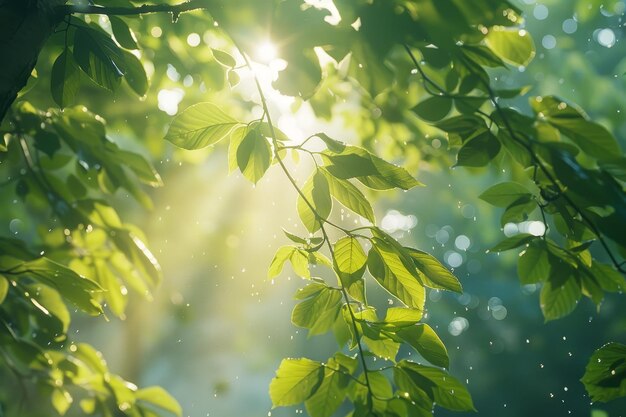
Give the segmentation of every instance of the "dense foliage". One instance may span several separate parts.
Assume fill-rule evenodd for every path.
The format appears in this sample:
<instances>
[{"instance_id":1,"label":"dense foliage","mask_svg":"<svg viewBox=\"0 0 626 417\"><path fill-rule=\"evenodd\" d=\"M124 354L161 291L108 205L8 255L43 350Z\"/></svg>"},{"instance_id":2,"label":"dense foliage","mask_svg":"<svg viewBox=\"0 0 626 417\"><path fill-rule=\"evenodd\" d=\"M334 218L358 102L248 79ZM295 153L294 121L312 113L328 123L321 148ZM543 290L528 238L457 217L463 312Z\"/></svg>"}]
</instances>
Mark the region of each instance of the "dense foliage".
<instances>
[{"instance_id":1,"label":"dense foliage","mask_svg":"<svg viewBox=\"0 0 626 417\"><path fill-rule=\"evenodd\" d=\"M199 101L183 110L161 108L174 116L163 138L180 148L191 150L227 144L228 166L256 185L270 169L280 171L297 193L296 208L306 234L284 231L285 241L269 264L268 279L278 277L286 264L308 283L296 293L291 322L315 335L333 332L338 345L336 353L323 362L302 357L282 360L268 390L274 407L303 404L311 417L331 417L347 400L351 416L429 416L436 406L455 411L475 410L469 391L449 370L448 351L434 329L425 322L427 290L462 291L461 281L425 248L409 247L377 225L370 191L405 190L424 185L414 178L416 160L435 173L448 165L451 150L455 165L471 172L490 166L513 173L509 180L491 185L479 198L502 209L501 225L534 220L541 228L511 235L490 249L491 253L517 250L519 282L542 285L538 303L547 322L570 315L584 296L600 307L606 293L622 293L625 283L626 158L612 132L575 105L554 96L529 97L525 111L510 104L528 91L524 86L504 88L496 78L499 71L526 67L536 54L520 10L508 1L482 0L469 3L454 0L334 1L332 11L299 1L230 1L192 0L182 4L137 6L127 0L103 1L97 3L3 2L5 30L20 34L24 27L8 25L15 16L42 24L41 32L55 59L37 77L49 82L54 107L44 110L27 101L33 69L32 50L15 50L7 72L19 75L0 84L7 113L2 123L1 170L13 199L21 199L36 227L27 239L0 239L0 336L1 414L14 415L59 413L142 416L182 414L179 404L160 387L141 388L109 372L99 352L68 337L71 311L124 318L130 290L147 298L161 280L160 268L141 231L121 218L113 203L116 193L128 195L147 210L153 206L144 186L161 187L161 178L149 160L112 140L103 117L88 110L89 98L79 92L97 87L144 97L151 81L179 77L174 68L183 68L203 79L195 97ZM612 342L595 352L582 379L592 401L607 401L626 395L626 347ZM293 107L308 105L316 116L359 127L357 140L338 140L323 131L304 138L292 138L278 128L279 108L271 103L270 91L294 98ZM188 52L201 41L173 26L186 11L214 47ZM270 88L267 78L274 61L255 53L260 38L277 44L281 66ZM389 293L401 306L374 307L367 295L373 283ZM147 120L129 121L137 134L162 134L150 124L149 107ZM292 173L296 164L310 171L303 182ZM257 91L244 95L236 87L246 81ZM111 117L128 117L126 108ZM387 161L402 160L406 169ZM29 401L32 395L47 401ZM209 90L211 102L202 100Z\"/></svg>"}]
</instances>

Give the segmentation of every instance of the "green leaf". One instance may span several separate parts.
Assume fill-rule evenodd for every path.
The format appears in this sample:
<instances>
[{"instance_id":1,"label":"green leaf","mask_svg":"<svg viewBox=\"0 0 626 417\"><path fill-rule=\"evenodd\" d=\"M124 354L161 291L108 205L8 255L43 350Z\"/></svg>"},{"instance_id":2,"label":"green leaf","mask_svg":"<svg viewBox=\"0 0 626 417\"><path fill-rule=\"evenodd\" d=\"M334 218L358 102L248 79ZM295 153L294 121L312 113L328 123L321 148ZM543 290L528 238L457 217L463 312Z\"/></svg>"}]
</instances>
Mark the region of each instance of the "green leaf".
<instances>
[{"instance_id":1,"label":"green leaf","mask_svg":"<svg viewBox=\"0 0 626 417\"><path fill-rule=\"evenodd\" d=\"M294 246L282 246L277 251L272 261L268 270L268 278L273 278L280 274L286 261L288 260L292 263L292 267L295 273L300 276L306 278L310 278L310 274L308 266L309 261L307 252L301 250Z\"/></svg>"},{"instance_id":2,"label":"green leaf","mask_svg":"<svg viewBox=\"0 0 626 417\"><path fill-rule=\"evenodd\" d=\"M439 406L455 411L475 411L471 397L466 388L457 380L444 371L437 368L429 367L406 361L401 361L394 369L394 378L400 389L406 391L415 402L419 403L424 393Z\"/></svg>"},{"instance_id":3,"label":"green leaf","mask_svg":"<svg viewBox=\"0 0 626 417\"><path fill-rule=\"evenodd\" d=\"M131 30L125 22L120 17L114 16L109 16L112 31L116 41L124 48L129 49L138 49L138 47L134 36Z\"/></svg>"},{"instance_id":4,"label":"green leaf","mask_svg":"<svg viewBox=\"0 0 626 417\"><path fill-rule=\"evenodd\" d=\"M535 49L533 40L528 31L516 28L510 29L499 26L493 26L485 38L486 45L501 58L508 63L519 66L524 66L528 65L535 55Z\"/></svg>"},{"instance_id":5,"label":"green leaf","mask_svg":"<svg viewBox=\"0 0 626 417\"><path fill-rule=\"evenodd\" d=\"M400 337L414 348L428 361L434 365L439 366L444 368L448 368L449 362L447 351L443 343L431 327L426 324L421 323L416 325L402 328L397 331L396 335Z\"/></svg>"},{"instance_id":6,"label":"green leaf","mask_svg":"<svg viewBox=\"0 0 626 417\"><path fill-rule=\"evenodd\" d=\"M487 130L467 140L459 150L457 156L457 161L455 166L480 167L487 165L500 151L501 145L497 138L491 132Z\"/></svg>"},{"instance_id":7,"label":"green leaf","mask_svg":"<svg viewBox=\"0 0 626 417\"><path fill-rule=\"evenodd\" d=\"M369 251L367 264L370 272L383 288L396 297L406 305L423 311L425 298L425 291L423 286L418 280L416 276L418 272L413 273L410 267L406 266L401 257L391 245L379 238L372 238L373 248Z\"/></svg>"},{"instance_id":8,"label":"green leaf","mask_svg":"<svg viewBox=\"0 0 626 417\"><path fill-rule=\"evenodd\" d=\"M583 113L573 106L553 96L546 96L530 98L530 103L533 110L539 117L547 120L547 121L575 143L586 153L598 159L610 159L622 154L619 145L611 133L601 125L590 121L586 119Z\"/></svg>"},{"instance_id":9,"label":"green leaf","mask_svg":"<svg viewBox=\"0 0 626 417\"><path fill-rule=\"evenodd\" d=\"M398 166L385 161L362 148L354 146L346 146L342 153L336 154L328 151L323 153L322 156L325 162L325 168L330 174L340 179L345 179L356 178L365 185L373 189L384 190L394 188L400 188L406 190L422 184L416 180L404 169Z\"/></svg>"},{"instance_id":10,"label":"green leaf","mask_svg":"<svg viewBox=\"0 0 626 417\"><path fill-rule=\"evenodd\" d=\"M622 397L626 397L626 346L622 344L612 342L603 346L594 352L587 365L584 376L581 379L590 397L593 402L607 402Z\"/></svg>"},{"instance_id":11,"label":"green leaf","mask_svg":"<svg viewBox=\"0 0 626 417\"><path fill-rule=\"evenodd\" d=\"M329 136L324 133L317 133L315 136L321 139L326 145L328 149L329 150L335 153L340 153L346 148L346 144L344 143L329 137Z\"/></svg>"},{"instance_id":12,"label":"green leaf","mask_svg":"<svg viewBox=\"0 0 626 417\"><path fill-rule=\"evenodd\" d=\"M523 196L530 196L532 195L528 189L519 183L513 182L502 182L491 187L478 196L480 199L492 205L499 207L506 207L508 206Z\"/></svg>"},{"instance_id":13,"label":"green leaf","mask_svg":"<svg viewBox=\"0 0 626 417\"><path fill-rule=\"evenodd\" d=\"M417 269L424 275L420 277L425 285L432 288L447 290L462 293L462 287L458 279L442 264L433 256L425 252L414 249L406 248Z\"/></svg>"},{"instance_id":14,"label":"green leaf","mask_svg":"<svg viewBox=\"0 0 626 417\"><path fill-rule=\"evenodd\" d=\"M179 417L182 417L182 409L179 403L166 391L162 388L157 386L153 386L137 390L134 395L135 395L136 400L157 408L171 413Z\"/></svg>"},{"instance_id":15,"label":"green leaf","mask_svg":"<svg viewBox=\"0 0 626 417\"><path fill-rule=\"evenodd\" d=\"M384 327L390 326L394 328L411 326L419 322L423 316L422 311L416 309L400 307L391 307L387 309L384 321Z\"/></svg>"},{"instance_id":16,"label":"green leaf","mask_svg":"<svg viewBox=\"0 0 626 417\"><path fill-rule=\"evenodd\" d=\"M94 266L98 282L104 290L104 296L111 311L118 317L123 317L124 312L127 302L126 291L121 290L123 287L118 279L101 259L94 259Z\"/></svg>"},{"instance_id":17,"label":"green leaf","mask_svg":"<svg viewBox=\"0 0 626 417\"><path fill-rule=\"evenodd\" d=\"M101 307L94 297L96 293L101 291L101 288L94 282L77 274L70 269L47 258L40 258L24 262L18 267L12 270L12 273L17 274L27 276L58 291L62 297L79 309L91 315L97 315L102 313Z\"/></svg>"},{"instance_id":18,"label":"green leaf","mask_svg":"<svg viewBox=\"0 0 626 417\"><path fill-rule=\"evenodd\" d=\"M346 360L340 359L330 358L324 370L324 378L322 383L314 394L305 402L306 410L311 417L328 417L332 416L342 403L345 398L349 384L352 380L346 373L351 374L355 369L346 368L344 364ZM354 360L338 353L351 361Z\"/></svg>"},{"instance_id":19,"label":"green leaf","mask_svg":"<svg viewBox=\"0 0 626 417\"><path fill-rule=\"evenodd\" d=\"M105 33L87 26L77 26L75 31L73 55L80 68L95 82L99 85L107 89L112 91L119 85L121 78L124 74L124 59L121 50Z\"/></svg>"},{"instance_id":20,"label":"green leaf","mask_svg":"<svg viewBox=\"0 0 626 417\"><path fill-rule=\"evenodd\" d=\"M331 195L340 203L347 208L357 214L368 220L372 223L375 224L375 219L372 207L370 203L361 191L349 181L337 178L332 175L325 169L321 167L320 171L324 174L328 182Z\"/></svg>"},{"instance_id":21,"label":"green leaf","mask_svg":"<svg viewBox=\"0 0 626 417\"><path fill-rule=\"evenodd\" d=\"M140 97L142 97L146 95L149 85L147 75L141 61L133 54L127 51L121 51L125 62L125 73L124 78L133 91Z\"/></svg>"},{"instance_id":22,"label":"green leaf","mask_svg":"<svg viewBox=\"0 0 626 417\"><path fill-rule=\"evenodd\" d=\"M203 148L216 143L228 136L235 127L240 124L239 122L224 112L217 106L211 103L199 103L189 107L175 117L171 124L165 137L165 139L182 148L191 150Z\"/></svg>"},{"instance_id":23,"label":"green leaf","mask_svg":"<svg viewBox=\"0 0 626 417\"><path fill-rule=\"evenodd\" d=\"M261 179L271 164L272 155L271 147L267 139L255 129L248 132L240 144L237 149L237 163L243 175L255 185Z\"/></svg>"},{"instance_id":24,"label":"green leaf","mask_svg":"<svg viewBox=\"0 0 626 417\"><path fill-rule=\"evenodd\" d=\"M2 304L6 297L8 293L9 287L9 283L8 279L4 276L0 274L0 304Z\"/></svg>"},{"instance_id":25,"label":"green leaf","mask_svg":"<svg viewBox=\"0 0 626 417\"><path fill-rule=\"evenodd\" d=\"M309 329L309 336L325 333L332 328L337 318L341 308L341 301L342 297L341 293L337 290L325 287L310 297L296 305L292 312L291 319L292 323L297 326Z\"/></svg>"},{"instance_id":26,"label":"green leaf","mask_svg":"<svg viewBox=\"0 0 626 417\"><path fill-rule=\"evenodd\" d=\"M533 240L539 237L525 233L520 233L520 234L509 237L505 239L499 243L488 250L488 252L501 252L513 249L529 243Z\"/></svg>"},{"instance_id":27,"label":"green leaf","mask_svg":"<svg viewBox=\"0 0 626 417\"><path fill-rule=\"evenodd\" d=\"M518 273L520 281L523 285L539 283L547 280L551 272L551 268L549 258L549 253L545 244L542 240L533 240L525 250L520 255L518 262Z\"/></svg>"},{"instance_id":28,"label":"green leaf","mask_svg":"<svg viewBox=\"0 0 626 417\"><path fill-rule=\"evenodd\" d=\"M334 260L338 270L341 272L348 274L352 274L358 271L365 265L367 258L360 244L356 238L347 236L337 241L334 246Z\"/></svg>"},{"instance_id":29,"label":"green leaf","mask_svg":"<svg viewBox=\"0 0 626 417\"><path fill-rule=\"evenodd\" d=\"M546 322L566 316L574 310L581 297L581 287L575 276L570 275L568 276L562 276L554 277L560 281L564 281L563 283L555 284L552 279L544 283L540 295L540 306Z\"/></svg>"},{"instance_id":30,"label":"green leaf","mask_svg":"<svg viewBox=\"0 0 626 417\"><path fill-rule=\"evenodd\" d=\"M451 110L453 102L453 100L448 97L442 96L432 96L416 105L412 110L422 119L429 122L438 122L447 116Z\"/></svg>"},{"instance_id":31,"label":"green leaf","mask_svg":"<svg viewBox=\"0 0 626 417\"><path fill-rule=\"evenodd\" d=\"M283 359L276 373L276 377L270 382L269 392L273 407L295 405L303 402L309 398L315 393L322 383L324 378L324 367L318 362L304 358L299 359Z\"/></svg>"},{"instance_id":32,"label":"green leaf","mask_svg":"<svg viewBox=\"0 0 626 417\"><path fill-rule=\"evenodd\" d=\"M71 405L73 401L72 397L68 391L62 388L53 388L51 395L51 401L54 408L59 415L63 416L67 411Z\"/></svg>"},{"instance_id":33,"label":"green leaf","mask_svg":"<svg viewBox=\"0 0 626 417\"><path fill-rule=\"evenodd\" d=\"M74 101L78 92L80 81L80 71L73 57L66 49L58 56L53 65L51 72L51 90L52 96L55 101L62 109Z\"/></svg>"},{"instance_id":34,"label":"green leaf","mask_svg":"<svg viewBox=\"0 0 626 417\"><path fill-rule=\"evenodd\" d=\"M230 86L232 88L236 87L239 83L240 81L240 77L238 73L234 70L229 70L227 73L227 79Z\"/></svg>"},{"instance_id":35,"label":"green leaf","mask_svg":"<svg viewBox=\"0 0 626 417\"><path fill-rule=\"evenodd\" d=\"M328 182L323 174L317 169L305 183L301 190L306 200L306 202L302 195L298 195L297 204L297 210L300 218L305 227L312 233L318 230L321 226L320 219L316 218L319 216L324 220L328 217L332 208L332 202Z\"/></svg>"},{"instance_id":36,"label":"green leaf","mask_svg":"<svg viewBox=\"0 0 626 417\"><path fill-rule=\"evenodd\" d=\"M217 62L218 62L222 65L229 68L234 68L236 65L236 60L229 54L223 51L217 49L211 48L213 55Z\"/></svg>"}]
</instances>

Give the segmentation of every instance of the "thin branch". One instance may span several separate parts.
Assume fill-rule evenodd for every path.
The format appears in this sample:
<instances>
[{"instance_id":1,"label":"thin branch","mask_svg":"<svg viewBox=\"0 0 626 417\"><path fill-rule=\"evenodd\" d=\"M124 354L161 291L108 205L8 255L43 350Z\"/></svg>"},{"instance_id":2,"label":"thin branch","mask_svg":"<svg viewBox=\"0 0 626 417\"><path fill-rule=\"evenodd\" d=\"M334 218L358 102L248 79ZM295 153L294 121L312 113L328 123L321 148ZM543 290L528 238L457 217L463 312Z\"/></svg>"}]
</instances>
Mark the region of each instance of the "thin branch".
<instances>
[{"instance_id":1,"label":"thin branch","mask_svg":"<svg viewBox=\"0 0 626 417\"><path fill-rule=\"evenodd\" d=\"M160 4L150 5L146 4L136 7L114 7L94 5L63 5L56 8L57 15L63 16L77 14L95 14L111 16L131 16L156 13L171 13L175 16L181 13L196 10L207 9L217 7L218 3L214 0L191 0L172 5L168 4Z\"/></svg>"}]
</instances>

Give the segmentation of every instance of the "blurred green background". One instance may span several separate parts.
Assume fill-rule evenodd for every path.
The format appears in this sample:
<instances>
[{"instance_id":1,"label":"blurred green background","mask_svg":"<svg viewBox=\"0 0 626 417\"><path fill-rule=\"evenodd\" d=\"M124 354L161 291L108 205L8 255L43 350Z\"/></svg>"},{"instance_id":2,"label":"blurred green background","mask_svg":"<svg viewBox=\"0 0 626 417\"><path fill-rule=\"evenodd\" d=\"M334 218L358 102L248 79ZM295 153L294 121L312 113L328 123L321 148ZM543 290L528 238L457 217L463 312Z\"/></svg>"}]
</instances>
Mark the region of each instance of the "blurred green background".
<instances>
[{"instance_id":1,"label":"blurred green background","mask_svg":"<svg viewBox=\"0 0 626 417\"><path fill-rule=\"evenodd\" d=\"M272 172L254 188L238 174L227 176L227 155L224 147L194 153L176 150L161 138L175 110L208 98L225 103L254 98L248 77L232 92L215 93L225 84L223 70L208 58L208 46L228 48L203 19L192 13L173 24L168 16L151 16L137 23L148 58L153 62L151 90L143 102L122 91L114 96L92 87L82 88L79 100L107 119L114 140L153 158L166 186L151 192L156 207L148 213L122 194L115 197L127 220L143 229L163 268L165 280L151 302L133 296L125 321L75 317L73 339L89 342L103 352L114 372L141 385L161 384L180 401L188 417L277 416L305 415L307 411L291 409L271 410L267 387L281 358L305 356L322 360L336 349L332 336L311 338L291 324L292 294L304 283L289 277L290 269L272 283L264 278L275 249L287 242L280 228L305 234L295 211L296 194L279 172ZM480 416L590 416L595 409L594 417L626 415L626 400L591 405L579 379L592 352L608 341L626 342L626 306L621 295L608 296L599 313L587 299L567 318L544 324L535 286L521 287L515 273L515 253L488 254L484 251L502 237L498 211L477 199L477 195L498 179L510 178L510 172L435 169L411 159L408 163L419 168L418 179L428 187L401 193L378 194L376 213L380 226L407 244L430 251L454 270L466 290L462 296L433 291L428 295L428 319L450 351L452 374L467 382ZM532 85L531 95L555 94L581 105L591 116L611 127L624 147L626 135L626 86L625 1L544 1L525 0L519 4L526 10L526 25L537 45L537 56L529 68L494 74L503 86ZM270 93L271 111L286 115L277 122L284 131L304 137L323 129L339 139L350 141L355 135L340 124L317 120L306 105L290 116L299 103ZM41 107L52 106L44 77L58 51L53 41L39 61L40 84L25 97ZM20 221L21 203L16 202L1 214L2 227L17 235L32 233L33 225ZM307 176L309 168L305 161L291 167L301 179ZM391 302L385 294L373 291L375 305ZM522 99L512 105L526 108ZM454 415L438 409L436 415Z\"/></svg>"}]
</instances>

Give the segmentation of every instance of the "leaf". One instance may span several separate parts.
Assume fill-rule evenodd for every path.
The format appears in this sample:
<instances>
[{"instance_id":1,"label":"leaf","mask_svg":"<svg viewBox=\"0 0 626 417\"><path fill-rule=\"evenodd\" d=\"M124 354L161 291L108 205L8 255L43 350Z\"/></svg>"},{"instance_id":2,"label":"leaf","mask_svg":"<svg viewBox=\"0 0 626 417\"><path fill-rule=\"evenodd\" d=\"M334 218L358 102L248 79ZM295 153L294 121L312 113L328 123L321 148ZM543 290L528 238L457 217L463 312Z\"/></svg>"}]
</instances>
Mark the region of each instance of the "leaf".
<instances>
[{"instance_id":1,"label":"leaf","mask_svg":"<svg viewBox=\"0 0 626 417\"><path fill-rule=\"evenodd\" d=\"M423 311L425 298L425 291L422 285L405 264L392 246L382 240L377 238L372 238L373 248L369 251L367 264L370 272L383 288L396 297L406 305Z\"/></svg>"},{"instance_id":2,"label":"leaf","mask_svg":"<svg viewBox=\"0 0 626 417\"><path fill-rule=\"evenodd\" d=\"M492 205L499 207L506 207L508 206L523 196L530 196L532 195L528 189L519 183L513 182L502 182L491 187L478 196L480 199Z\"/></svg>"},{"instance_id":3,"label":"leaf","mask_svg":"<svg viewBox=\"0 0 626 417\"><path fill-rule=\"evenodd\" d=\"M329 150L335 153L340 153L346 148L346 144L344 143L329 137L329 136L324 133L318 133L314 135L321 139L326 145L328 149Z\"/></svg>"},{"instance_id":4,"label":"leaf","mask_svg":"<svg viewBox=\"0 0 626 417\"><path fill-rule=\"evenodd\" d=\"M533 40L527 30L514 28L510 29L500 26L493 26L485 38L486 45L505 61L511 64L519 66L527 66L535 55L535 49Z\"/></svg>"},{"instance_id":5,"label":"leaf","mask_svg":"<svg viewBox=\"0 0 626 417\"><path fill-rule=\"evenodd\" d=\"M426 394L430 400L445 408L455 411L475 411L471 397L466 388L456 379L444 371L437 368L429 367L410 362L403 360L394 369L394 379L401 390L408 392L411 399L419 404L423 394Z\"/></svg>"},{"instance_id":6,"label":"leaf","mask_svg":"<svg viewBox=\"0 0 626 417\"><path fill-rule=\"evenodd\" d=\"M276 373L276 377L270 382L269 392L273 407L295 405L303 402L312 396L320 386L323 381L324 375L324 367L318 362L304 358L299 359L283 359Z\"/></svg>"},{"instance_id":7,"label":"leaf","mask_svg":"<svg viewBox=\"0 0 626 417\"><path fill-rule=\"evenodd\" d=\"M237 163L243 175L255 185L261 179L271 164L271 147L267 139L263 136L259 134L258 130L255 129L248 132L240 144L237 149Z\"/></svg>"},{"instance_id":8,"label":"leaf","mask_svg":"<svg viewBox=\"0 0 626 417\"><path fill-rule=\"evenodd\" d=\"M53 65L51 72L51 90L52 96L56 103L62 108L70 104L75 98L78 92L80 81L80 71L73 57L66 49L58 56Z\"/></svg>"},{"instance_id":9,"label":"leaf","mask_svg":"<svg viewBox=\"0 0 626 417\"><path fill-rule=\"evenodd\" d=\"M375 219L372 207L370 203L361 191L349 181L337 178L332 175L325 169L321 167L320 171L323 173L327 180L329 185L330 193L337 201L347 208L373 223L375 223Z\"/></svg>"},{"instance_id":10,"label":"leaf","mask_svg":"<svg viewBox=\"0 0 626 417\"><path fill-rule=\"evenodd\" d=\"M157 386L153 386L137 390L134 394L137 400L158 408L169 412L179 417L182 417L182 409L179 403L166 391L162 388Z\"/></svg>"},{"instance_id":11,"label":"leaf","mask_svg":"<svg viewBox=\"0 0 626 417\"><path fill-rule=\"evenodd\" d=\"M121 78L124 74L123 66L124 60L121 50L105 33L87 26L76 26L73 54L76 61L80 68L95 82L99 85L107 89L112 91L119 85Z\"/></svg>"},{"instance_id":12,"label":"leaf","mask_svg":"<svg viewBox=\"0 0 626 417\"><path fill-rule=\"evenodd\" d=\"M233 128L240 124L239 122L227 114L214 104L205 102L193 105L189 107L175 117L171 124L165 137L165 139L182 148L190 150L203 148L207 146L215 144L229 135Z\"/></svg>"},{"instance_id":13,"label":"leaf","mask_svg":"<svg viewBox=\"0 0 626 417\"><path fill-rule=\"evenodd\" d=\"M423 316L422 311L410 308L398 307L391 307L387 309L385 318L383 323L385 327L390 326L395 328L411 326L419 322Z\"/></svg>"},{"instance_id":14,"label":"leaf","mask_svg":"<svg viewBox=\"0 0 626 417\"><path fill-rule=\"evenodd\" d=\"M429 122L436 122L441 120L447 116L451 110L453 102L453 100L444 96L432 96L416 105L412 110L422 119Z\"/></svg>"},{"instance_id":15,"label":"leaf","mask_svg":"<svg viewBox=\"0 0 626 417\"><path fill-rule=\"evenodd\" d=\"M147 75L141 61L133 54L127 51L121 51L123 55L125 63L125 68L126 70L124 78L133 91L140 97L142 97L146 95L149 85Z\"/></svg>"},{"instance_id":16,"label":"leaf","mask_svg":"<svg viewBox=\"0 0 626 417\"><path fill-rule=\"evenodd\" d=\"M132 49L134 50L138 48L134 35L131 30L125 22L120 18L116 16L109 16L112 31L116 41L125 49Z\"/></svg>"},{"instance_id":17,"label":"leaf","mask_svg":"<svg viewBox=\"0 0 626 417\"><path fill-rule=\"evenodd\" d=\"M294 246L283 246L278 249L272 261L268 270L268 278L272 278L280 274L286 261L289 260L292 264L292 268L296 274L304 278L310 278L310 274L308 266L309 260L306 252L301 250Z\"/></svg>"},{"instance_id":18,"label":"leaf","mask_svg":"<svg viewBox=\"0 0 626 417\"><path fill-rule=\"evenodd\" d=\"M555 277L560 281L564 281L562 285L555 284L552 279L543 285L540 295L540 306L546 322L566 316L574 310L581 296L581 288L575 276L570 275L568 276L561 276Z\"/></svg>"},{"instance_id":19,"label":"leaf","mask_svg":"<svg viewBox=\"0 0 626 417\"><path fill-rule=\"evenodd\" d=\"M575 143L586 153L598 159L610 159L622 153L618 143L611 133L601 125L590 121L586 119L584 114L573 106L554 96L533 97L529 101L534 112L547 121Z\"/></svg>"},{"instance_id":20,"label":"leaf","mask_svg":"<svg viewBox=\"0 0 626 417\"><path fill-rule=\"evenodd\" d=\"M332 202L328 182L323 174L317 169L305 183L301 190L306 200L299 194L297 201L297 210L300 218L305 227L312 233L320 229L321 225L320 220L317 216L326 219L330 214L332 207Z\"/></svg>"},{"instance_id":21,"label":"leaf","mask_svg":"<svg viewBox=\"0 0 626 417\"><path fill-rule=\"evenodd\" d=\"M213 55L217 62L218 62L222 65L229 68L233 68L236 67L236 60L229 54L223 51L217 49L211 48Z\"/></svg>"},{"instance_id":22,"label":"leaf","mask_svg":"<svg viewBox=\"0 0 626 417\"><path fill-rule=\"evenodd\" d=\"M334 260L338 270L341 272L348 274L352 274L361 269L365 265L367 258L360 244L356 238L347 236L337 241L334 246Z\"/></svg>"},{"instance_id":23,"label":"leaf","mask_svg":"<svg viewBox=\"0 0 626 417\"><path fill-rule=\"evenodd\" d=\"M346 395L349 384L352 380L348 375L354 371L354 369L349 369L345 367L345 360L341 359L330 358L324 370L324 378L322 383L314 394L305 402L306 410L311 417L330 417L337 410L344 400ZM354 359L348 358L352 361Z\"/></svg>"},{"instance_id":24,"label":"leaf","mask_svg":"<svg viewBox=\"0 0 626 417\"><path fill-rule=\"evenodd\" d=\"M236 87L239 83L240 81L240 77L238 73L237 72L233 70L229 70L227 73L227 79L230 86L232 88Z\"/></svg>"},{"instance_id":25,"label":"leaf","mask_svg":"<svg viewBox=\"0 0 626 417\"><path fill-rule=\"evenodd\" d=\"M423 323L412 326L405 327L397 331L396 335L400 337L414 348L428 361L434 365L439 366L444 368L448 368L449 362L447 351L443 343L431 327Z\"/></svg>"},{"instance_id":26,"label":"leaf","mask_svg":"<svg viewBox=\"0 0 626 417\"><path fill-rule=\"evenodd\" d=\"M518 273L520 281L523 285L539 283L547 280L550 275L551 269L549 258L549 253L543 241L539 240L533 240L525 250L520 255L518 262Z\"/></svg>"},{"instance_id":27,"label":"leaf","mask_svg":"<svg viewBox=\"0 0 626 417\"><path fill-rule=\"evenodd\" d=\"M606 402L626 396L626 346L622 344L612 342L603 346L594 352L589 361L586 367L585 374L581 379L590 397L593 402Z\"/></svg>"},{"instance_id":28,"label":"leaf","mask_svg":"<svg viewBox=\"0 0 626 417\"><path fill-rule=\"evenodd\" d=\"M27 276L58 291L64 299L68 301L77 308L91 315L97 315L102 313L102 308L94 297L94 293L101 291L101 288L94 282L77 274L70 269L49 259L44 257L24 262L18 267L11 271L12 273Z\"/></svg>"},{"instance_id":29,"label":"leaf","mask_svg":"<svg viewBox=\"0 0 626 417\"><path fill-rule=\"evenodd\" d=\"M465 142L458 152L456 166L481 167L486 165L499 153L501 146L499 140L488 130L477 135Z\"/></svg>"},{"instance_id":30,"label":"leaf","mask_svg":"<svg viewBox=\"0 0 626 417\"><path fill-rule=\"evenodd\" d=\"M340 179L345 179L356 178L365 185L373 189L384 190L394 188L400 188L406 190L422 184L416 180L403 168L385 161L362 148L354 146L346 146L342 153L336 154L328 151L321 154L325 162L325 168L330 174Z\"/></svg>"},{"instance_id":31,"label":"leaf","mask_svg":"<svg viewBox=\"0 0 626 417\"><path fill-rule=\"evenodd\" d=\"M326 287L324 287L313 295L296 305L292 312L291 319L293 324L297 326L310 329L309 336L326 333L334 325L341 308L342 293L337 290Z\"/></svg>"},{"instance_id":32,"label":"leaf","mask_svg":"<svg viewBox=\"0 0 626 417\"><path fill-rule=\"evenodd\" d=\"M8 279L4 276L0 274L0 304L2 304L6 297L8 293L9 287L9 283Z\"/></svg>"},{"instance_id":33,"label":"leaf","mask_svg":"<svg viewBox=\"0 0 626 417\"><path fill-rule=\"evenodd\" d=\"M460 283L456 277L442 264L433 256L425 252L414 249L407 248L407 250L417 268L423 275L422 280L425 285L432 288L448 290L460 293L463 291Z\"/></svg>"},{"instance_id":34,"label":"leaf","mask_svg":"<svg viewBox=\"0 0 626 417\"><path fill-rule=\"evenodd\" d=\"M513 249L526 244L539 237L532 235L524 233L520 233L520 234L509 237L505 239L499 243L488 250L488 252L501 252Z\"/></svg>"}]
</instances>

